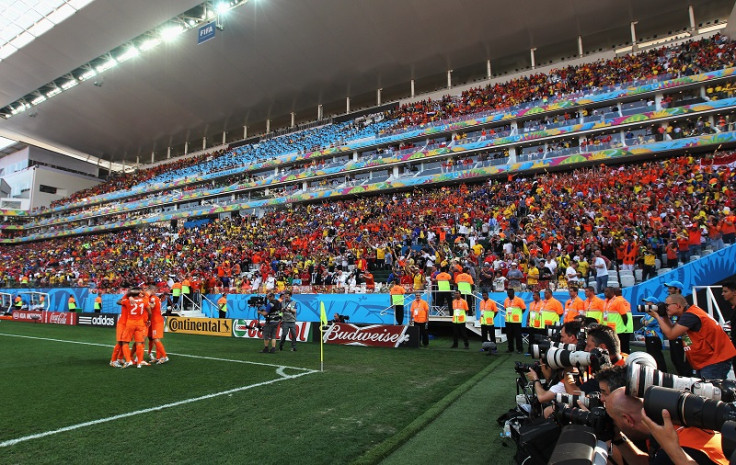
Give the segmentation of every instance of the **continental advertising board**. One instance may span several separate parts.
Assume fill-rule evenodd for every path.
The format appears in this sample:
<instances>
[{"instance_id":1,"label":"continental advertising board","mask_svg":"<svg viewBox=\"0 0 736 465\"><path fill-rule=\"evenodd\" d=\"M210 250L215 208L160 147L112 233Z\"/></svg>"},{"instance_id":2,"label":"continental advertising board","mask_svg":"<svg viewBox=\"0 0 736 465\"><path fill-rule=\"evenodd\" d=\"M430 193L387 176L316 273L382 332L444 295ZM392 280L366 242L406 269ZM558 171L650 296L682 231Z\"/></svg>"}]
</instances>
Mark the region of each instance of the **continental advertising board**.
<instances>
[{"instance_id":1,"label":"continental advertising board","mask_svg":"<svg viewBox=\"0 0 736 465\"><path fill-rule=\"evenodd\" d=\"M232 337L233 320L227 319L197 318L188 318L172 316L167 316L165 332L176 333L229 337Z\"/></svg>"}]
</instances>

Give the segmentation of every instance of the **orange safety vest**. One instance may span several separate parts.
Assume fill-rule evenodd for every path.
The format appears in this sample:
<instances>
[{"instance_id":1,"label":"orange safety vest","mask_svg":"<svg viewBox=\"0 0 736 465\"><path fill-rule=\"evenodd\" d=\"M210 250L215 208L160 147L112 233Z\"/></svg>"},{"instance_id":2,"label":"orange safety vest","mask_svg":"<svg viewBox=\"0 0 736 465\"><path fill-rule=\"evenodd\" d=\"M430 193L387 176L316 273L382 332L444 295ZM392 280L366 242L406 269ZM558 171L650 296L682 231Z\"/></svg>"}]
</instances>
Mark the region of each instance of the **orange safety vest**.
<instances>
[{"instance_id":1,"label":"orange safety vest","mask_svg":"<svg viewBox=\"0 0 736 465\"><path fill-rule=\"evenodd\" d=\"M736 349L728 336L717 322L699 307L691 306L686 312L693 314L699 318L701 322L701 327L699 331L687 331L687 335L690 340L689 344L683 336L683 343L686 357L694 369L699 370L708 365L724 361L730 360L736 356Z\"/></svg>"},{"instance_id":2,"label":"orange safety vest","mask_svg":"<svg viewBox=\"0 0 736 465\"><path fill-rule=\"evenodd\" d=\"M452 322L456 324L464 324L466 321L466 314L468 309L467 302L463 299L454 299L452 302L453 313L452 318Z\"/></svg>"}]
</instances>

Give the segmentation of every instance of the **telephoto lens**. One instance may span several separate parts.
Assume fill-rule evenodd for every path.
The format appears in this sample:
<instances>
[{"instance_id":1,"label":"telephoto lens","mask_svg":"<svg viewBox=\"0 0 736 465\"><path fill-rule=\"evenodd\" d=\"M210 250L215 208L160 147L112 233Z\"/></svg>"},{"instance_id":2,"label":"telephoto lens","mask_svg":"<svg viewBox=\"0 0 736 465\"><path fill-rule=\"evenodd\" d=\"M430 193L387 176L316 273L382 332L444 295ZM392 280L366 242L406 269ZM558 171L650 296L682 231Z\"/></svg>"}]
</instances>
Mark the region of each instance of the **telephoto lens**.
<instances>
[{"instance_id":1,"label":"telephoto lens","mask_svg":"<svg viewBox=\"0 0 736 465\"><path fill-rule=\"evenodd\" d=\"M582 405L589 409L595 408L603 405L600 399L600 396L596 393L588 396L584 395L578 395L563 393L558 393L556 396L556 401L559 403L564 404L570 407L578 407L578 401L581 401Z\"/></svg>"},{"instance_id":2,"label":"telephoto lens","mask_svg":"<svg viewBox=\"0 0 736 465\"><path fill-rule=\"evenodd\" d=\"M720 431L726 421L736 421L736 408L729 404L719 401L707 399L688 392L681 392L675 389L651 386L646 389L644 396L644 408L647 416L659 424L664 424L661 413L664 408L669 411L673 423L675 424L711 430Z\"/></svg>"},{"instance_id":3,"label":"telephoto lens","mask_svg":"<svg viewBox=\"0 0 736 465\"><path fill-rule=\"evenodd\" d=\"M532 344L532 357L536 359L542 358L546 356L547 351L551 348L559 348L564 349L570 351L576 351L576 345L572 344L566 344L557 342L545 341L541 341L536 344Z\"/></svg>"},{"instance_id":4,"label":"telephoto lens","mask_svg":"<svg viewBox=\"0 0 736 465\"><path fill-rule=\"evenodd\" d=\"M700 378L688 377L682 377L663 372L651 367L638 364L628 365L627 374L627 394L641 398L650 386L656 386L673 389L679 392L689 391L696 395L717 401L732 402L736 401L736 383L730 380L718 380L704 381Z\"/></svg>"}]
</instances>

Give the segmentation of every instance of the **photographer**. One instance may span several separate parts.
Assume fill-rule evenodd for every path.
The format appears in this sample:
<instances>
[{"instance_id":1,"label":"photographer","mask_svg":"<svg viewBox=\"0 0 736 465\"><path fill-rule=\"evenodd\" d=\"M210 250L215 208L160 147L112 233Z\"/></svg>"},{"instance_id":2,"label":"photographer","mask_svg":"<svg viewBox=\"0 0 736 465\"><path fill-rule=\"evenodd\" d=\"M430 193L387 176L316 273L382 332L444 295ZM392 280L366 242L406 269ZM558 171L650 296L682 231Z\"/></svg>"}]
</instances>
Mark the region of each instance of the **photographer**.
<instances>
[{"instance_id":1,"label":"photographer","mask_svg":"<svg viewBox=\"0 0 736 465\"><path fill-rule=\"evenodd\" d=\"M281 316L282 306L273 293L269 293L267 296L267 302L266 307L258 310L259 314L265 317L266 321L265 325L263 327L263 334L264 346L263 353L276 353L276 335L279 324L281 320ZM269 342L271 346L269 351Z\"/></svg>"},{"instance_id":2,"label":"photographer","mask_svg":"<svg viewBox=\"0 0 736 465\"><path fill-rule=\"evenodd\" d=\"M665 448L661 448L649 435L650 429L646 426L643 411L643 400L626 394L625 388L618 388L607 397L606 404L606 410L620 433L613 438L612 443L619 451L627 464L632 465L684 463L678 455L672 457L668 455L668 451L674 450L670 439ZM698 464L729 464L728 459L724 456L721 446L721 433L692 427L678 427L675 432L681 446L681 450Z\"/></svg>"},{"instance_id":3,"label":"photographer","mask_svg":"<svg viewBox=\"0 0 736 465\"><path fill-rule=\"evenodd\" d=\"M649 312L658 322L665 337L671 340L683 335L683 342L686 356L690 364L703 379L726 379L731 366L731 360L736 354L736 349L728 336L713 318L696 306L688 306L687 300L680 294L672 294L667 297L666 301L668 318L664 318L654 310ZM677 316L677 323L673 324L669 319Z\"/></svg>"},{"instance_id":4,"label":"photographer","mask_svg":"<svg viewBox=\"0 0 736 465\"><path fill-rule=\"evenodd\" d=\"M625 365L625 359L620 352L620 343L617 335L613 329L607 326L597 325L588 330L586 341L585 351L590 352L597 348L598 349L607 351L612 366L620 366ZM589 367L588 378L580 387L586 394L600 391L600 387L597 379L595 378L596 374Z\"/></svg>"},{"instance_id":5,"label":"photographer","mask_svg":"<svg viewBox=\"0 0 736 465\"><path fill-rule=\"evenodd\" d=\"M282 302L281 300L282 312L281 337L280 339L279 350L282 350L288 333L291 341L291 351L296 351L296 340L297 336L296 325L296 313L297 315L296 302L292 298L292 292L288 290L283 293Z\"/></svg>"}]
</instances>

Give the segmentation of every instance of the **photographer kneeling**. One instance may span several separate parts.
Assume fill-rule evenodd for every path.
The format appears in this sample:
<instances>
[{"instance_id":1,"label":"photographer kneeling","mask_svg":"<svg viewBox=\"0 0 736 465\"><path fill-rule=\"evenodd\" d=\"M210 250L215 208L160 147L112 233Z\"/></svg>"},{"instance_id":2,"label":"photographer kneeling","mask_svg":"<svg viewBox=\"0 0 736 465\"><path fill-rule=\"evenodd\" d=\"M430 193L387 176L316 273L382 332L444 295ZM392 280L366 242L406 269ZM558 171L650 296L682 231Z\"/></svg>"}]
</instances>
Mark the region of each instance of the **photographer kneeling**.
<instances>
[{"instance_id":1,"label":"photographer kneeling","mask_svg":"<svg viewBox=\"0 0 736 465\"><path fill-rule=\"evenodd\" d=\"M721 433L693 427L673 427L671 423L664 428L673 428L680 446L673 445L672 431L668 430L669 434L664 435L662 431L657 431L657 437L669 437L668 442L660 447L650 435L651 431L647 424L651 423L644 413L644 400L626 394L625 388L618 388L606 398L606 410L620 433L614 436L612 442L628 465L637 465L656 464L656 465L689 463L726 465L730 461L724 456L721 444Z\"/></svg>"},{"instance_id":2,"label":"photographer kneeling","mask_svg":"<svg viewBox=\"0 0 736 465\"><path fill-rule=\"evenodd\" d=\"M282 307L281 303L272 292L267 295L267 303L265 308L258 310L259 314L265 317L266 322L263 328L263 334L264 346L263 353L276 353L276 335L278 327L282 317L281 316ZM271 347L269 351L269 341L271 345Z\"/></svg>"},{"instance_id":3,"label":"photographer kneeling","mask_svg":"<svg viewBox=\"0 0 736 465\"><path fill-rule=\"evenodd\" d=\"M539 364L542 374L547 381L548 390L544 389L538 374L532 367L526 374L526 378L533 383L535 394L539 402L543 404L554 400L558 394L568 394L579 395L581 392L575 381L574 374L577 370L573 367L565 367L561 369L555 370L549 367L545 362L544 357L540 357ZM580 326L579 322L572 321L564 324L560 331L560 342L564 344L578 344L577 335L580 330ZM544 409L544 417L547 418L553 411L553 406L549 406Z\"/></svg>"}]
</instances>

